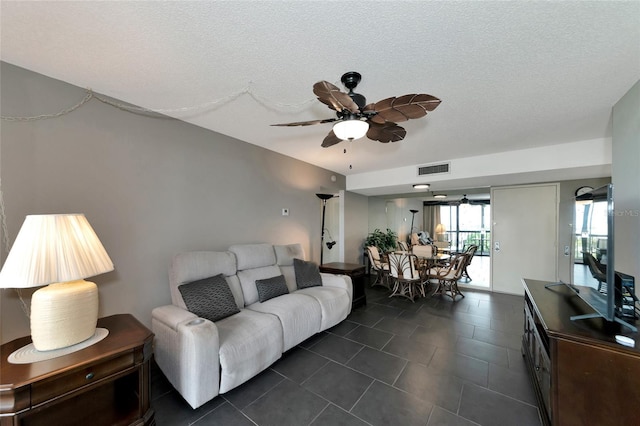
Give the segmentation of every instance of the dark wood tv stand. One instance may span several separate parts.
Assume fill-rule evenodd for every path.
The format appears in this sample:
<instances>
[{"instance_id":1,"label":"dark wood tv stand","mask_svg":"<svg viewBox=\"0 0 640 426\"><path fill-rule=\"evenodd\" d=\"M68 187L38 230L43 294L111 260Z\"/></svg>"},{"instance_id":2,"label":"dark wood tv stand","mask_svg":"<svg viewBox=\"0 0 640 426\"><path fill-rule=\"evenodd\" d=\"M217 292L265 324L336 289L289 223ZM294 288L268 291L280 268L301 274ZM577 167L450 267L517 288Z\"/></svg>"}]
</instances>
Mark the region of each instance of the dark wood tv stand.
<instances>
[{"instance_id":1,"label":"dark wood tv stand","mask_svg":"<svg viewBox=\"0 0 640 426\"><path fill-rule=\"evenodd\" d=\"M561 426L570 425L615 425L638 424L640 413L640 335L617 323L609 323L600 318L572 321L571 316L591 313L592 309L565 285L544 288L549 282L527 279L523 279L525 291L525 319L522 351L530 371L544 424ZM618 333L636 340L635 347L629 347L618 344L614 338Z\"/></svg>"},{"instance_id":2,"label":"dark wood tv stand","mask_svg":"<svg viewBox=\"0 0 640 426\"><path fill-rule=\"evenodd\" d=\"M56 425L75 426L86 425L151 426L155 424L154 412L150 405L150 362L153 334L130 314L121 314L98 319L98 327L109 329L109 335L103 340L82 350L53 359L27 364L10 364L6 358L15 350L31 342L30 337L25 337L3 344L0 349L0 426L45 426Z\"/></svg>"}]
</instances>

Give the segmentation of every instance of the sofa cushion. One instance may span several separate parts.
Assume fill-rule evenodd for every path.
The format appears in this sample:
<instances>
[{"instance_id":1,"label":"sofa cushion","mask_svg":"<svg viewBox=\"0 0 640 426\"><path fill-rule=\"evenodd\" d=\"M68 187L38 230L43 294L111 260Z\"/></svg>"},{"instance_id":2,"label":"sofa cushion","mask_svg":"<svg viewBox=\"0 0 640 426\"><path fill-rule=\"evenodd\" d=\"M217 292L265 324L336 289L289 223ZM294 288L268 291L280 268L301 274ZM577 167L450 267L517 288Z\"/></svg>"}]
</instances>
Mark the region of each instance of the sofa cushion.
<instances>
[{"instance_id":1,"label":"sofa cushion","mask_svg":"<svg viewBox=\"0 0 640 426\"><path fill-rule=\"evenodd\" d=\"M280 266L293 266L293 262L295 258L301 259L305 259L305 255L301 245L299 244L291 244L287 245L274 245L277 263Z\"/></svg>"},{"instance_id":2,"label":"sofa cushion","mask_svg":"<svg viewBox=\"0 0 640 426\"><path fill-rule=\"evenodd\" d=\"M345 289L341 288L325 286L317 286L298 290L293 294L302 294L310 296L317 300L321 308L321 321L320 330L323 331L336 325L346 318L349 314L351 310L351 299L348 293Z\"/></svg>"},{"instance_id":3,"label":"sofa cushion","mask_svg":"<svg viewBox=\"0 0 640 426\"><path fill-rule=\"evenodd\" d=\"M192 252L187 252L176 255L172 260L169 271L169 282L172 300L173 304L186 309L186 305L178 288L181 285L220 274L225 276L233 294L236 300L236 304L240 307L244 306L242 291L237 280L232 280L236 273L236 262L235 255L230 252L196 251Z\"/></svg>"},{"instance_id":4,"label":"sofa cushion","mask_svg":"<svg viewBox=\"0 0 640 426\"><path fill-rule=\"evenodd\" d=\"M282 275L280 268L276 265L268 266L238 271L237 275L242 289L245 306L258 302L258 294L255 282L260 279L264 279L280 275Z\"/></svg>"},{"instance_id":5,"label":"sofa cushion","mask_svg":"<svg viewBox=\"0 0 640 426\"><path fill-rule=\"evenodd\" d=\"M242 309L240 313L224 319L216 323L219 335L220 345L219 351L220 367L220 393L224 393L238 386L265 369L282 356L283 336L282 327L277 317L245 309ZM218 368L212 364L211 368Z\"/></svg>"},{"instance_id":6,"label":"sofa cushion","mask_svg":"<svg viewBox=\"0 0 640 426\"><path fill-rule=\"evenodd\" d=\"M240 312L237 306L233 295L223 275L218 273L218 275L184 284L177 287L180 292L187 308L191 312L201 317L214 322Z\"/></svg>"},{"instance_id":7,"label":"sofa cushion","mask_svg":"<svg viewBox=\"0 0 640 426\"><path fill-rule=\"evenodd\" d=\"M281 273L284 276L290 293L292 293L298 290L296 282L294 267L292 266L280 266Z\"/></svg>"},{"instance_id":8,"label":"sofa cushion","mask_svg":"<svg viewBox=\"0 0 640 426\"><path fill-rule=\"evenodd\" d=\"M297 287L299 289L318 286L322 286L322 282L318 265L313 262L306 261L296 258L293 262Z\"/></svg>"},{"instance_id":9,"label":"sofa cushion","mask_svg":"<svg viewBox=\"0 0 640 426\"><path fill-rule=\"evenodd\" d=\"M275 297L290 293L289 292L285 280L284 276L280 275L274 277L263 279L256 280L256 287L257 289L259 302L264 302Z\"/></svg>"},{"instance_id":10,"label":"sofa cushion","mask_svg":"<svg viewBox=\"0 0 640 426\"><path fill-rule=\"evenodd\" d=\"M281 349L283 352L288 350L320 331L322 315L320 305L315 298L302 294L296 292L271 299L265 302L257 303L247 306L247 309L259 312L272 314L278 317L282 326L283 334L283 346Z\"/></svg>"},{"instance_id":11,"label":"sofa cushion","mask_svg":"<svg viewBox=\"0 0 640 426\"><path fill-rule=\"evenodd\" d=\"M234 245L229 248L229 251L235 254L238 270L243 270L263 267L272 265L276 265L276 258L274 249L272 244L242 244Z\"/></svg>"}]
</instances>

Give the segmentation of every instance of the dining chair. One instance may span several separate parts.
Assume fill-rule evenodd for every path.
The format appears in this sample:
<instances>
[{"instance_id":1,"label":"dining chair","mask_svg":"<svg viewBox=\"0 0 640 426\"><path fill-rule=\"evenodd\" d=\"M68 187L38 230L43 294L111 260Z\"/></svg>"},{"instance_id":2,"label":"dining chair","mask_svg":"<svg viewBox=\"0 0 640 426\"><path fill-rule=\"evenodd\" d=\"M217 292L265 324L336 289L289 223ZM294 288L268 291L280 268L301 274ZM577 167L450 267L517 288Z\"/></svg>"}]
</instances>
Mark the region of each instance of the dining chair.
<instances>
[{"instance_id":1,"label":"dining chair","mask_svg":"<svg viewBox=\"0 0 640 426\"><path fill-rule=\"evenodd\" d=\"M393 284L391 295L389 297L401 296L407 298L413 302L417 294L417 290L424 298L426 294L425 290L426 280L426 276L422 272L425 270L419 268L417 255L413 254L392 252L388 254L389 262L389 276Z\"/></svg>"},{"instance_id":2,"label":"dining chair","mask_svg":"<svg viewBox=\"0 0 640 426\"><path fill-rule=\"evenodd\" d=\"M447 251L450 249L450 245L451 245L449 241L434 241L433 244L441 251Z\"/></svg>"},{"instance_id":3,"label":"dining chair","mask_svg":"<svg viewBox=\"0 0 640 426\"><path fill-rule=\"evenodd\" d=\"M435 264L436 260L437 251L437 247L433 245L420 245L412 247L412 253L416 255L419 263L420 267L427 269L431 267Z\"/></svg>"},{"instance_id":4,"label":"dining chair","mask_svg":"<svg viewBox=\"0 0 640 426\"><path fill-rule=\"evenodd\" d=\"M461 280L465 280L462 282L468 282L472 281L471 277L470 277L467 269L471 262L479 246L475 245L470 245L463 253L467 256L467 260L464 266L461 276Z\"/></svg>"},{"instance_id":5,"label":"dining chair","mask_svg":"<svg viewBox=\"0 0 640 426\"><path fill-rule=\"evenodd\" d=\"M371 267L376 273L376 280L370 285L373 286L380 285L389 289L390 289L388 277L389 273L389 263L382 261L379 250L376 246L367 246L366 249L369 260Z\"/></svg>"},{"instance_id":6,"label":"dining chair","mask_svg":"<svg viewBox=\"0 0 640 426\"><path fill-rule=\"evenodd\" d=\"M598 281L597 292L606 292L604 282L605 284L607 280L606 275L606 265L601 264L590 252L583 251L583 258L587 264L592 277Z\"/></svg>"},{"instance_id":7,"label":"dining chair","mask_svg":"<svg viewBox=\"0 0 640 426\"><path fill-rule=\"evenodd\" d=\"M409 252L409 247L407 243L407 242L402 241L398 240L397 244L398 248L400 251Z\"/></svg>"},{"instance_id":8,"label":"dining chair","mask_svg":"<svg viewBox=\"0 0 640 426\"><path fill-rule=\"evenodd\" d=\"M437 247L433 245L429 244L431 245L421 245L413 246L412 249L412 253L419 257L420 258L432 258L436 256L437 252Z\"/></svg>"},{"instance_id":9,"label":"dining chair","mask_svg":"<svg viewBox=\"0 0 640 426\"><path fill-rule=\"evenodd\" d=\"M460 278L464 269L465 264L467 261L467 254L461 253L453 256L448 265L443 267L435 267L428 269L425 276L429 279L433 279L437 280L437 287L433 294L446 295L450 297L455 301L458 294L459 296L465 297L459 289L458 286L458 281Z\"/></svg>"}]
</instances>

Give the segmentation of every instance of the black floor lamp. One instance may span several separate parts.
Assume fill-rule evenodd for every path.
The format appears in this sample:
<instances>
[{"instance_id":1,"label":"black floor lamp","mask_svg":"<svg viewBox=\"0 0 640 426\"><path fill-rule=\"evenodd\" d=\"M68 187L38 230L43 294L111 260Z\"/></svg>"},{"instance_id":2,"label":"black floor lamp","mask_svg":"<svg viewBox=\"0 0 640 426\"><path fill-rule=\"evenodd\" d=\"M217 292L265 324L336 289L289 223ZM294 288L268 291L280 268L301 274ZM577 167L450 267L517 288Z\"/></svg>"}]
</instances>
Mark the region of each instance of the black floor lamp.
<instances>
[{"instance_id":1,"label":"black floor lamp","mask_svg":"<svg viewBox=\"0 0 640 426\"><path fill-rule=\"evenodd\" d=\"M408 237L408 243L411 244L411 235L413 231L414 222L415 214L419 211L411 208L410 211L412 214L412 219L410 231Z\"/></svg>"},{"instance_id":2,"label":"black floor lamp","mask_svg":"<svg viewBox=\"0 0 640 426\"><path fill-rule=\"evenodd\" d=\"M320 265L324 264L323 263L323 253L324 241L325 219L325 213L327 200L332 198L335 196L331 194L316 194L317 197L322 200L322 207L323 205L322 214L322 225L321 230L320 261Z\"/></svg>"}]
</instances>

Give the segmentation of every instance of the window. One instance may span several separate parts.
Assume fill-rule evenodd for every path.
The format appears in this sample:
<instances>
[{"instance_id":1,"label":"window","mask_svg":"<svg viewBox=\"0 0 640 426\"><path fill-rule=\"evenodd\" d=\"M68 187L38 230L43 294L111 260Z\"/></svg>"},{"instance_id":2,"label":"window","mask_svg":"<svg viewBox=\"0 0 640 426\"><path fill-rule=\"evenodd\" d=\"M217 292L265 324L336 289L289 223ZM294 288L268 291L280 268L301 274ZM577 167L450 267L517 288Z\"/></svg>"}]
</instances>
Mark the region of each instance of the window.
<instances>
[{"instance_id":1,"label":"window","mask_svg":"<svg viewBox=\"0 0 640 426\"><path fill-rule=\"evenodd\" d=\"M607 223L607 204L600 202L594 203L590 201L576 201L575 208L574 262L582 262L583 258L582 251L592 253L599 261L602 261L602 257L606 255L606 242L608 230Z\"/></svg>"},{"instance_id":2,"label":"window","mask_svg":"<svg viewBox=\"0 0 640 426\"><path fill-rule=\"evenodd\" d=\"M490 251L490 204L461 204L459 205L444 205L440 206L441 223L445 226L445 231L446 239L451 242L451 248L455 251L461 251L470 245L474 244L478 246L477 255L489 255Z\"/></svg>"}]
</instances>

